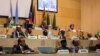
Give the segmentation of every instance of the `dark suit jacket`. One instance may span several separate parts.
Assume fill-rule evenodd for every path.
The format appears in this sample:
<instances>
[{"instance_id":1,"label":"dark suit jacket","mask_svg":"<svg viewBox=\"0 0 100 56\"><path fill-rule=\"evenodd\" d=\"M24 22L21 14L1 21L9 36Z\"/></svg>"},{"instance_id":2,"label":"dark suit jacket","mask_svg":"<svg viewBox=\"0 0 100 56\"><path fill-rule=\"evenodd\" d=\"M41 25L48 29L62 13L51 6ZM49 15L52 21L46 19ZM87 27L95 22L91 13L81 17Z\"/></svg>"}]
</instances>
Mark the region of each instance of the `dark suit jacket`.
<instances>
[{"instance_id":1,"label":"dark suit jacket","mask_svg":"<svg viewBox=\"0 0 100 56\"><path fill-rule=\"evenodd\" d=\"M21 49L20 46L21 45L16 44L18 45L14 45L13 48L13 52L16 53L22 53L22 52L23 49L23 51L27 50L31 51L31 49L27 46L29 45L25 45L21 46L22 47L22 51Z\"/></svg>"},{"instance_id":2,"label":"dark suit jacket","mask_svg":"<svg viewBox=\"0 0 100 56\"><path fill-rule=\"evenodd\" d=\"M18 32L16 31L12 33L12 38L18 38ZM23 33L24 32L19 32L20 37L21 36L24 36L25 37Z\"/></svg>"},{"instance_id":3,"label":"dark suit jacket","mask_svg":"<svg viewBox=\"0 0 100 56\"><path fill-rule=\"evenodd\" d=\"M100 49L100 44L96 44L95 48L98 49Z\"/></svg>"}]
</instances>

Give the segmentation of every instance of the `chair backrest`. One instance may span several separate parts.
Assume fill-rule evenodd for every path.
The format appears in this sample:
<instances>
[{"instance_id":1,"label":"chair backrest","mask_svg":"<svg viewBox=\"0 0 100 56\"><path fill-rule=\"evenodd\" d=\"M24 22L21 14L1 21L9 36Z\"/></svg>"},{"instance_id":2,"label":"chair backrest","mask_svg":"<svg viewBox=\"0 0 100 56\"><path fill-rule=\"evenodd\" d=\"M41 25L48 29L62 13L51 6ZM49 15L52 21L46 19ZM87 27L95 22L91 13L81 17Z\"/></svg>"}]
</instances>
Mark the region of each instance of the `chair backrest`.
<instances>
[{"instance_id":1,"label":"chair backrest","mask_svg":"<svg viewBox=\"0 0 100 56\"><path fill-rule=\"evenodd\" d=\"M55 53L55 49L51 47L39 47L39 51L42 53L45 53L50 54Z\"/></svg>"},{"instance_id":2,"label":"chair backrest","mask_svg":"<svg viewBox=\"0 0 100 56\"><path fill-rule=\"evenodd\" d=\"M5 47L4 46L3 51L10 54L11 52L12 54L12 47Z\"/></svg>"}]
</instances>

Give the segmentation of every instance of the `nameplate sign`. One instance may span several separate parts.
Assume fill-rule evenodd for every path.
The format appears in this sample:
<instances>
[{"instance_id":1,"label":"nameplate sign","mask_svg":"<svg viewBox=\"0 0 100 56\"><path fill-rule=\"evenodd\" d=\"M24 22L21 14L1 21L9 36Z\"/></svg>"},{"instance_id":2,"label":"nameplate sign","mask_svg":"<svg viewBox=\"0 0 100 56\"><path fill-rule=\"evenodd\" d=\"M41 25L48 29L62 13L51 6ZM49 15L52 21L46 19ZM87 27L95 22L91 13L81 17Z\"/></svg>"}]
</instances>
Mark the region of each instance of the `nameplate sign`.
<instances>
[{"instance_id":1,"label":"nameplate sign","mask_svg":"<svg viewBox=\"0 0 100 56\"><path fill-rule=\"evenodd\" d=\"M52 38L51 36L51 39L56 40L61 39L57 36L53 36Z\"/></svg>"},{"instance_id":2,"label":"nameplate sign","mask_svg":"<svg viewBox=\"0 0 100 56\"><path fill-rule=\"evenodd\" d=\"M16 29L16 26L11 27L15 29Z\"/></svg>"},{"instance_id":3,"label":"nameplate sign","mask_svg":"<svg viewBox=\"0 0 100 56\"><path fill-rule=\"evenodd\" d=\"M96 49L96 52L99 53L100 53L100 49Z\"/></svg>"},{"instance_id":4,"label":"nameplate sign","mask_svg":"<svg viewBox=\"0 0 100 56\"><path fill-rule=\"evenodd\" d=\"M7 35L0 35L0 38L7 38Z\"/></svg>"},{"instance_id":5,"label":"nameplate sign","mask_svg":"<svg viewBox=\"0 0 100 56\"><path fill-rule=\"evenodd\" d=\"M38 36L38 39L48 39L47 36Z\"/></svg>"},{"instance_id":6,"label":"nameplate sign","mask_svg":"<svg viewBox=\"0 0 100 56\"><path fill-rule=\"evenodd\" d=\"M88 49L79 49L78 53L88 53Z\"/></svg>"},{"instance_id":7,"label":"nameplate sign","mask_svg":"<svg viewBox=\"0 0 100 56\"><path fill-rule=\"evenodd\" d=\"M69 54L69 50L58 50L58 52L56 53L61 54Z\"/></svg>"},{"instance_id":8,"label":"nameplate sign","mask_svg":"<svg viewBox=\"0 0 100 56\"><path fill-rule=\"evenodd\" d=\"M28 39L37 39L37 36L28 36Z\"/></svg>"}]
</instances>

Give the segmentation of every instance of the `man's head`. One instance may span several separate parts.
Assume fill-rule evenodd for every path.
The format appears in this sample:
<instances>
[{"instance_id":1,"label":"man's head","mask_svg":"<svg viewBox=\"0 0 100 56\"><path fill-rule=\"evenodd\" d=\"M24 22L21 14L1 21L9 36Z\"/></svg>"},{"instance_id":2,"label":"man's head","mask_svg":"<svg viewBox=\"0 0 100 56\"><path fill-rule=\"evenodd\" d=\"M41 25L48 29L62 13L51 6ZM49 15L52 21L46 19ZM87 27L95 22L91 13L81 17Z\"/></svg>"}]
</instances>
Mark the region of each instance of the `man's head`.
<instances>
[{"instance_id":1,"label":"man's head","mask_svg":"<svg viewBox=\"0 0 100 56\"><path fill-rule=\"evenodd\" d=\"M89 32L87 35L88 38L91 38L92 36L91 32L90 34Z\"/></svg>"},{"instance_id":2,"label":"man's head","mask_svg":"<svg viewBox=\"0 0 100 56\"><path fill-rule=\"evenodd\" d=\"M79 46L79 41L77 40L73 40L72 43L74 46Z\"/></svg>"},{"instance_id":3,"label":"man's head","mask_svg":"<svg viewBox=\"0 0 100 56\"><path fill-rule=\"evenodd\" d=\"M21 27L19 26L18 26L15 28L17 29L15 30L20 32L21 31Z\"/></svg>"},{"instance_id":4,"label":"man's head","mask_svg":"<svg viewBox=\"0 0 100 56\"><path fill-rule=\"evenodd\" d=\"M23 38L19 38L18 40L18 44L21 45L25 45L25 39Z\"/></svg>"},{"instance_id":5,"label":"man's head","mask_svg":"<svg viewBox=\"0 0 100 56\"><path fill-rule=\"evenodd\" d=\"M29 24L29 19L26 19L25 22Z\"/></svg>"},{"instance_id":6,"label":"man's head","mask_svg":"<svg viewBox=\"0 0 100 56\"><path fill-rule=\"evenodd\" d=\"M70 24L70 29L74 29L75 24L74 26L74 24Z\"/></svg>"},{"instance_id":7,"label":"man's head","mask_svg":"<svg viewBox=\"0 0 100 56\"><path fill-rule=\"evenodd\" d=\"M45 37L46 35L47 37L48 33L47 29L44 29L43 34Z\"/></svg>"}]
</instances>

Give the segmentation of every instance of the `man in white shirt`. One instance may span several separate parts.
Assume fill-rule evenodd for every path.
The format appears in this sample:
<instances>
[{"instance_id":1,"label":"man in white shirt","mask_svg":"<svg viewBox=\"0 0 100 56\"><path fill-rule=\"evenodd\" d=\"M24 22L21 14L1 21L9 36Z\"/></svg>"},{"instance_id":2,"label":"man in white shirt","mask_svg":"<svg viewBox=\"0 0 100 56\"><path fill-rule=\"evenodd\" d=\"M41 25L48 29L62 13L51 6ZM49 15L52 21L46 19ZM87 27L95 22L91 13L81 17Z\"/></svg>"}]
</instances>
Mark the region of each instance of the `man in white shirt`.
<instances>
[{"instance_id":1,"label":"man in white shirt","mask_svg":"<svg viewBox=\"0 0 100 56\"><path fill-rule=\"evenodd\" d=\"M93 37L89 38L89 40L97 40L97 38L96 37Z\"/></svg>"},{"instance_id":2,"label":"man in white shirt","mask_svg":"<svg viewBox=\"0 0 100 56\"><path fill-rule=\"evenodd\" d=\"M74 24L70 24L68 31L72 32L76 32L76 28L75 30L74 26L75 28Z\"/></svg>"},{"instance_id":3,"label":"man in white shirt","mask_svg":"<svg viewBox=\"0 0 100 56\"><path fill-rule=\"evenodd\" d=\"M88 40L97 40L97 38L91 35L93 34L89 33L87 34Z\"/></svg>"}]
</instances>

